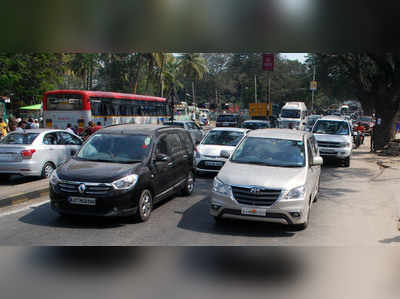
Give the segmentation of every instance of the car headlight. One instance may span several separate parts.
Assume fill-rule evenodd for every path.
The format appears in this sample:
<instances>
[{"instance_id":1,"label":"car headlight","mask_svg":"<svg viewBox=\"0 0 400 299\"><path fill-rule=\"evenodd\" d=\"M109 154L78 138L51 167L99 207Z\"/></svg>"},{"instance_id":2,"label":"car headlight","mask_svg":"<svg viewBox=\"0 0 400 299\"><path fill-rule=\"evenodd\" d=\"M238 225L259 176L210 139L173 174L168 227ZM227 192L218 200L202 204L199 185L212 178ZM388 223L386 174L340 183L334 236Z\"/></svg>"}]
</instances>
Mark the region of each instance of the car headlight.
<instances>
[{"instance_id":1,"label":"car headlight","mask_svg":"<svg viewBox=\"0 0 400 299\"><path fill-rule=\"evenodd\" d=\"M50 178L49 182L50 182L51 185L55 185L59 183L60 181L60 180L55 170L54 170L51 175Z\"/></svg>"},{"instance_id":2,"label":"car headlight","mask_svg":"<svg viewBox=\"0 0 400 299\"><path fill-rule=\"evenodd\" d=\"M297 199L301 198L305 196L305 188L304 186L301 186L297 187L287 191L284 191L282 197L283 200L296 199Z\"/></svg>"},{"instance_id":3,"label":"car headlight","mask_svg":"<svg viewBox=\"0 0 400 299\"><path fill-rule=\"evenodd\" d=\"M133 188L137 182L138 178L138 175L134 174L132 174L117 180L112 183L113 187L118 190L127 190Z\"/></svg>"},{"instance_id":4,"label":"car headlight","mask_svg":"<svg viewBox=\"0 0 400 299\"><path fill-rule=\"evenodd\" d=\"M201 155L199 151L197 149L195 152L195 157L196 159L200 159L201 157Z\"/></svg>"},{"instance_id":5,"label":"car headlight","mask_svg":"<svg viewBox=\"0 0 400 299\"><path fill-rule=\"evenodd\" d=\"M215 178L213 182L213 192L217 193L227 196L231 195L230 194L230 187L222 182L222 181L217 178Z\"/></svg>"}]
</instances>

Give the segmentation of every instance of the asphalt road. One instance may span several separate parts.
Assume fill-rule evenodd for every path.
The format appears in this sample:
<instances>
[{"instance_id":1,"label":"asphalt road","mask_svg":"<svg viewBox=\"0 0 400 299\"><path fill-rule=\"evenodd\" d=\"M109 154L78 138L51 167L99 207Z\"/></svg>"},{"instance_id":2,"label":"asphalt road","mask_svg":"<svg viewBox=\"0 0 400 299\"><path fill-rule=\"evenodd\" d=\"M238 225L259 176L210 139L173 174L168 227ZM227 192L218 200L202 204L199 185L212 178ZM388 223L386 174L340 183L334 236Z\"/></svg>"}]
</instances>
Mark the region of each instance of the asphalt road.
<instances>
[{"instance_id":1,"label":"asphalt road","mask_svg":"<svg viewBox=\"0 0 400 299\"><path fill-rule=\"evenodd\" d=\"M0 245L7 245L180 245L270 245L321 246L400 245L400 234L397 230L395 219L397 206L396 199L397 185L400 179L400 169L395 165L385 168L380 167L365 147L354 154L350 168L337 167L333 164L323 167L321 181L321 192L319 200L312 208L309 227L305 230L297 232L288 230L286 226L273 224L232 220L217 225L208 214L208 197L212 182L212 177L201 177L197 179L194 193L189 197L174 197L157 206L153 212L149 221L145 223L138 223L128 218L106 219L80 218L67 219L60 217L49 208L48 198L43 198L28 206L23 206L0 210Z\"/></svg>"}]
</instances>

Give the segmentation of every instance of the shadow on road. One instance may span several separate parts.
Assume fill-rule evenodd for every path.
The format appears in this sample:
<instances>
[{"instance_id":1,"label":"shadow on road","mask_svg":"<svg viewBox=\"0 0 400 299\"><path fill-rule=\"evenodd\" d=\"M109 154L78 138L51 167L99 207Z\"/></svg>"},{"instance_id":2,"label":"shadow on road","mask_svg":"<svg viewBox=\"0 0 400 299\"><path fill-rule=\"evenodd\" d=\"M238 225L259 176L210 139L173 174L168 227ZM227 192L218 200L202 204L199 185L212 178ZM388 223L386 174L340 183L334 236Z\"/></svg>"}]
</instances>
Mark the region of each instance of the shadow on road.
<instances>
[{"instance_id":1,"label":"shadow on road","mask_svg":"<svg viewBox=\"0 0 400 299\"><path fill-rule=\"evenodd\" d=\"M38 177L26 177L14 175L10 177L6 176L1 176L0 174L0 186L11 186L18 185L31 182L40 180L42 178Z\"/></svg>"},{"instance_id":2,"label":"shadow on road","mask_svg":"<svg viewBox=\"0 0 400 299\"><path fill-rule=\"evenodd\" d=\"M253 237L292 237L295 233L288 231L288 227L278 224L247 221L226 219L226 221L217 224L208 212L208 206L209 195L189 208L184 212L175 212L183 215L177 226L182 229L205 233L220 235L242 236ZM200 218L199 215L203 215Z\"/></svg>"}]
</instances>

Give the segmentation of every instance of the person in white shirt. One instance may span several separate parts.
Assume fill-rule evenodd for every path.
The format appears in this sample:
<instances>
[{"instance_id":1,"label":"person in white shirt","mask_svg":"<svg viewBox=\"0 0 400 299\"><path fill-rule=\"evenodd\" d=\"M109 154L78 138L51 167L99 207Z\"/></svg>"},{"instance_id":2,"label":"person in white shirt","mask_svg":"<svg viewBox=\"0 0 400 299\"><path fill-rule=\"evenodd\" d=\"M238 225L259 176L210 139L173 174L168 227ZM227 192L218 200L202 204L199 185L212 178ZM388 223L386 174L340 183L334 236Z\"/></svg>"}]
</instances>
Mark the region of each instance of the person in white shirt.
<instances>
[{"instance_id":1,"label":"person in white shirt","mask_svg":"<svg viewBox=\"0 0 400 299\"><path fill-rule=\"evenodd\" d=\"M18 123L16 130L16 132L24 133L25 129L25 122L22 121Z\"/></svg>"},{"instance_id":2,"label":"person in white shirt","mask_svg":"<svg viewBox=\"0 0 400 299\"><path fill-rule=\"evenodd\" d=\"M64 130L70 133L74 134L76 133L72 130L72 126L69 122L67 125L67 128Z\"/></svg>"}]
</instances>

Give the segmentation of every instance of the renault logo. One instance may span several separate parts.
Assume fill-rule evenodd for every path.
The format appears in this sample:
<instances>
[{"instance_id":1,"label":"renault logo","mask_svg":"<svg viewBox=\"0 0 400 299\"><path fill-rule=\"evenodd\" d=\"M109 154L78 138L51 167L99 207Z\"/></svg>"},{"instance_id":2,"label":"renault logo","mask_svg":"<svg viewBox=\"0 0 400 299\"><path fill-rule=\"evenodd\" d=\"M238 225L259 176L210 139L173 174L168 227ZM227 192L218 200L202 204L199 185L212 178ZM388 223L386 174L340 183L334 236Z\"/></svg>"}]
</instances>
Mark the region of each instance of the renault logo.
<instances>
[{"instance_id":1,"label":"renault logo","mask_svg":"<svg viewBox=\"0 0 400 299\"><path fill-rule=\"evenodd\" d=\"M250 192L253 193L257 193L261 191L261 189L254 187L250 189Z\"/></svg>"},{"instance_id":2,"label":"renault logo","mask_svg":"<svg viewBox=\"0 0 400 299\"><path fill-rule=\"evenodd\" d=\"M84 194L85 190L86 190L86 186L84 184L80 184L78 188L79 193Z\"/></svg>"}]
</instances>

